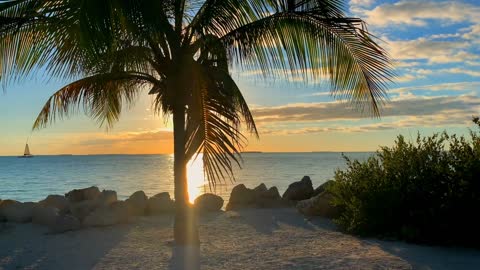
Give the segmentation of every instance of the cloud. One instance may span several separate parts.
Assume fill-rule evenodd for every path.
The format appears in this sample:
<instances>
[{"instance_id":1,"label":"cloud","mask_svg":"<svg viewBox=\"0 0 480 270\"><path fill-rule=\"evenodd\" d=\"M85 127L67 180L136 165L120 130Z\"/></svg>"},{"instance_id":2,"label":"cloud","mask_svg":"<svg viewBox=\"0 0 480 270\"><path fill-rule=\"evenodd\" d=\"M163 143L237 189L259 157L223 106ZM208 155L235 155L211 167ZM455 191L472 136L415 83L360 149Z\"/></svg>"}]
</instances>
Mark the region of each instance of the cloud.
<instances>
[{"instance_id":1,"label":"cloud","mask_svg":"<svg viewBox=\"0 0 480 270\"><path fill-rule=\"evenodd\" d=\"M350 0L349 3L352 10L355 10L359 8L364 8L372 6L376 1L377 0Z\"/></svg>"},{"instance_id":2,"label":"cloud","mask_svg":"<svg viewBox=\"0 0 480 270\"><path fill-rule=\"evenodd\" d=\"M413 81L419 79L425 78L426 77L422 75L418 75L406 74L402 76L399 76L395 77L394 81L400 83Z\"/></svg>"},{"instance_id":3,"label":"cloud","mask_svg":"<svg viewBox=\"0 0 480 270\"><path fill-rule=\"evenodd\" d=\"M173 132L169 130L152 130L154 131L130 132L126 132L115 134L95 134L95 136L90 135L87 137L95 139L81 139L79 144L84 145L110 145L120 143L144 142L153 141L173 141Z\"/></svg>"},{"instance_id":4,"label":"cloud","mask_svg":"<svg viewBox=\"0 0 480 270\"><path fill-rule=\"evenodd\" d=\"M454 111L459 112L467 118L479 112L480 104L480 98L472 95L429 97L407 96L409 95L394 99L383 107L382 112L382 117L416 117L440 115L444 113ZM259 108L252 111L258 123L262 124L275 123L302 122L306 123L348 120L357 120L361 119L365 116L345 106L345 104L340 102L323 102L325 103L294 104L283 106Z\"/></svg>"},{"instance_id":5,"label":"cloud","mask_svg":"<svg viewBox=\"0 0 480 270\"><path fill-rule=\"evenodd\" d=\"M448 91L477 91L480 86L480 82L457 82L455 83L445 83L429 85L424 85L405 87L391 89L388 93L404 93L412 91L425 91L429 92Z\"/></svg>"},{"instance_id":6,"label":"cloud","mask_svg":"<svg viewBox=\"0 0 480 270\"><path fill-rule=\"evenodd\" d=\"M329 127L310 127L294 129L281 129L271 128L261 129L263 135L299 135L325 133L339 132L340 133L359 133L381 131L396 130L404 128L419 128L417 127L443 128L446 126L460 126L464 127L471 124L471 115L467 115L461 110L447 110L439 114L435 115L413 116L404 117L400 120L388 121L383 121L380 123L376 123L352 126L347 126L345 125L341 126L337 125Z\"/></svg>"},{"instance_id":7,"label":"cloud","mask_svg":"<svg viewBox=\"0 0 480 270\"><path fill-rule=\"evenodd\" d=\"M455 74L465 74L474 77L480 77L480 71L477 71L469 69L457 68L452 68L448 69L441 69L440 72L450 73Z\"/></svg>"},{"instance_id":8,"label":"cloud","mask_svg":"<svg viewBox=\"0 0 480 270\"><path fill-rule=\"evenodd\" d=\"M473 5L456 1L429 1L405 0L394 3L387 3L380 5L369 11L364 9L363 14L366 18L366 20L369 24L377 26L384 27L391 25L402 25L425 26L427 25L429 20L443 21L452 23L469 21L474 22L479 22L480 7Z\"/></svg>"},{"instance_id":9,"label":"cloud","mask_svg":"<svg viewBox=\"0 0 480 270\"><path fill-rule=\"evenodd\" d=\"M441 41L431 40L424 37L412 40L386 40L386 46L388 51L395 60L427 60L430 64L439 63L444 63L463 62L465 61L479 58L479 56L466 51L470 45L468 42L462 41Z\"/></svg>"}]
</instances>

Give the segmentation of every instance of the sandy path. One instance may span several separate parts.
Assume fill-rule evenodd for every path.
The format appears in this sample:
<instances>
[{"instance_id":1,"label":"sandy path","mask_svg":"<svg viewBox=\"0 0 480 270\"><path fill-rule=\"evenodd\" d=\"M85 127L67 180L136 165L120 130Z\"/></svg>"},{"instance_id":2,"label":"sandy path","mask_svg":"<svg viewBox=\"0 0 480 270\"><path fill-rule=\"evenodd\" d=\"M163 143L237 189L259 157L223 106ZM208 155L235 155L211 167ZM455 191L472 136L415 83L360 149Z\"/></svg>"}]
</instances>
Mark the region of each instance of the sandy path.
<instances>
[{"instance_id":1,"label":"sandy path","mask_svg":"<svg viewBox=\"0 0 480 270\"><path fill-rule=\"evenodd\" d=\"M201 269L480 269L480 251L473 250L419 246L402 243L360 239L337 232L329 221L322 219L305 220L293 209L279 209L275 210L250 210L240 212L237 218L225 213L212 214L202 217L200 222L201 246ZM93 228L57 235L47 234L44 228L30 224L18 225L6 224L0 226L0 269L169 269L172 252L171 244L172 236L172 218L166 216L142 218L129 224L106 228Z\"/></svg>"}]
</instances>

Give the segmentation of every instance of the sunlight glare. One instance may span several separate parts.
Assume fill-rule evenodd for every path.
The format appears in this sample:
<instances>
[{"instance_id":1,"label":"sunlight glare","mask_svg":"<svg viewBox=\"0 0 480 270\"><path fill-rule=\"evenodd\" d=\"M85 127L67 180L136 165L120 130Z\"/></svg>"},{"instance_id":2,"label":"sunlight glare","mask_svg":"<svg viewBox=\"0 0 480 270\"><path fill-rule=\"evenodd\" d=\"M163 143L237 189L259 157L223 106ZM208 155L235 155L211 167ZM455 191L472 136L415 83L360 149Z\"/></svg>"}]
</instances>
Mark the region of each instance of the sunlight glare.
<instances>
[{"instance_id":1,"label":"sunlight glare","mask_svg":"<svg viewBox=\"0 0 480 270\"><path fill-rule=\"evenodd\" d=\"M205 192L206 184L203 169L203 165L202 154L198 154L200 155L195 159L190 160L187 165L188 189L190 202L193 203L196 198Z\"/></svg>"}]
</instances>

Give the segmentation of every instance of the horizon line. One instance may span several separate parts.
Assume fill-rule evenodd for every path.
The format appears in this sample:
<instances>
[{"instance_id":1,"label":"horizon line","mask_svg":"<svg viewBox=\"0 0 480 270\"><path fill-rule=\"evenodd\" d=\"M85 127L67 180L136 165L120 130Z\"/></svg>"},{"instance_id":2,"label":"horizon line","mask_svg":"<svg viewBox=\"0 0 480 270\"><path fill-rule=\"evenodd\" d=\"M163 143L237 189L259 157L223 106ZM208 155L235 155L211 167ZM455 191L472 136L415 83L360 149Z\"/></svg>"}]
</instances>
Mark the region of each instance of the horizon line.
<instances>
[{"instance_id":1,"label":"horizon line","mask_svg":"<svg viewBox=\"0 0 480 270\"><path fill-rule=\"evenodd\" d=\"M313 153L311 154L318 153L373 153L377 151L368 151L277 151L249 151L241 153L242 155L245 154L282 154L282 153L286 154L291 153L291 154L298 153ZM153 156L154 155L173 155L173 153L136 153L132 154L126 153L108 153L104 154L36 154L32 156L128 156L141 155L145 156L149 155ZM22 155L4 155L0 154L0 157L17 157Z\"/></svg>"}]
</instances>

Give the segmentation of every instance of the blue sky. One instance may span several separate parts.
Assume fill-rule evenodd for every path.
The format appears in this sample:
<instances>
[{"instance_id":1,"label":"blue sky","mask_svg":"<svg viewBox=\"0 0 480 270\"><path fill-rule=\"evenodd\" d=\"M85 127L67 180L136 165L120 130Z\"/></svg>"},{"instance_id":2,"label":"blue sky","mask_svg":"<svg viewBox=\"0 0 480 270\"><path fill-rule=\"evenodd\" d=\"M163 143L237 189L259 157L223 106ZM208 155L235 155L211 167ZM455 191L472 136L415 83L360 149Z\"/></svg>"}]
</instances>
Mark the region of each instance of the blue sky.
<instances>
[{"instance_id":1,"label":"blue sky","mask_svg":"<svg viewBox=\"0 0 480 270\"><path fill-rule=\"evenodd\" d=\"M262 81L253 71L245 72L235 71L234 75L253 111L260 129L261 140L250 139L249 150L277 151L375 151L379 145L391 145L396 135L403 134L408 138L414 138L417 132L427 135L444 130L464 134L468 132L471 116L480 114L480 2L476 1L351 0L347 2L347 12L352 16L359 16L368 23L370 31L382 39L381 43L395 60L398 77L389 92L390 101L382 108L382 119L372 119L329 97L327 82L305 84L297 81L275 80ZM138 101L135 107L124 112L120 122L111 130L107 132L85 116L77 116L65 121L60 121L48 128L31 134L30 128L37 114L49 96L66 82L50 81L43 78L34 78L7 87L0 95L0 155L15 155L21 153L25 141L29 136L33 152L45 154L72 153L76 154L97 153L168 153L172 151L170 124L150 112L150 99L144 95Z\"/></svg>"}]
</instances>

